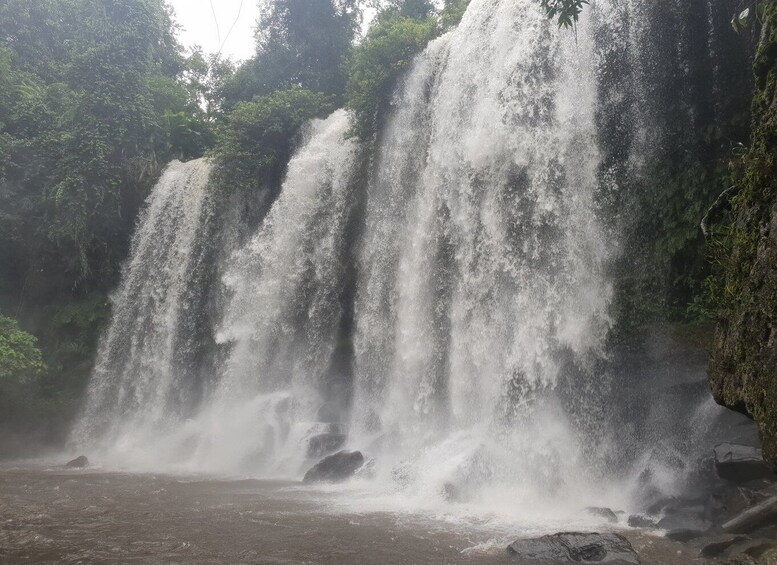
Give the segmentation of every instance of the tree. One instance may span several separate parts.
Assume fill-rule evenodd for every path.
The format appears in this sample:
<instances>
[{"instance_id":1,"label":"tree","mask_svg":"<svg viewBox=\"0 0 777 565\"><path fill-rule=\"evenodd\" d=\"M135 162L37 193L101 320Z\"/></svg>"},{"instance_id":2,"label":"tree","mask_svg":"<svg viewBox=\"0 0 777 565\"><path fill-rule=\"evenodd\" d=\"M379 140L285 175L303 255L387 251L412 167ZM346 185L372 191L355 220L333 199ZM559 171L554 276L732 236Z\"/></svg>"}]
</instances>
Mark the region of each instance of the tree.
<instances>
[{"instance_id":1,"label":"tree","mask_svg":"<svg viewBox=\"0 0 777 565\"><path fill-rule=\"evenodd\" d=\"M220 131L218 141L213 153L218 159L217 182L221 185L236 186L250 190L269 189L273 191L277 190L284 170L293 150L293 140L300 128L312 118L321 118L335 110L330 96L297 87L276 91L266 96L258 96L249 102L239 102L227 117Z\"/></svg>"},{"instance_id":2,"label":"tree","mask_svg":"<svg viewBox=\"0 0 777 565\"><path fill-rule=\"evenodd\" d=\"M345 89L346 75L343 62L349 51L360 21L360 12L355 0L270 0L265 6L258 25L256 56L245 63L225 86L224 95L226 108L231 108L239 101L249 101L256 95L265 96L276 90L284 90L295 87L331 95L339 102Z\"/></svg>"},{"instance_id":3,"label":"tree","mask_svg":"<svg viewBox=\"0 0 777 565\"><path fill-rule=\"evenodd\" d=\"M0 314L0 381L12 380L24 383L36 378L45 372L46 368L43 362L41 353L37 346L37 338L21 330L16 321Z\"/></svg>"},{"instance_id":4,"label":"tree","mask_svg":"<svg viewBox=\"0 0 777 565\"><path fill-rule=\"evenodd\" d=\"M440 31L437 19L428 13L423 13L420 19L404 15L401 8L392 8L379 15L367 34L363 42L354 49L349 60L349 73L346 93L347 105L352 111L355 117L354 132L362 138L366 138L374 134L380 123L381 113L386 106L397 79L410 63L413 57L423 49Z\"/></svg>"}]
</instances>

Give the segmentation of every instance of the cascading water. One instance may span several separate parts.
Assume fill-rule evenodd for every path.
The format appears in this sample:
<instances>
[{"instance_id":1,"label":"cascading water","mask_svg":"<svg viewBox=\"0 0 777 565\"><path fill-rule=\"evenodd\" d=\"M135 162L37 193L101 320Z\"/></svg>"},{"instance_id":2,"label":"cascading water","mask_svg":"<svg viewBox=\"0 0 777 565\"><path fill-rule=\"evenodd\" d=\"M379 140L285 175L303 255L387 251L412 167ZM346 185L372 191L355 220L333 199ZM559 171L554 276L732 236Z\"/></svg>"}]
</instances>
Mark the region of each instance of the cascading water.
<instances>
[{"instance_id":1,"label":"cascading water","mask_svg":"<svg viewBox=\"0 0 777 565\"><path fill-rule=\"evenodd\" d=\"M430 45L407 76L395 102L397 108L381 138L375 173L370 184L357 308L354 444L375 455L377 476L420 498L468 498L479 484L502 489L507 483L527 496L547 497L549 485L568 498L565 479L585 472L579 440L551 391L565 366L584 363L601 351L608 324L609 285L603 273L612 248L596 218L597 156L594 117L596 94L591 42L583 24L577 37L555 31L533 1L473 1L458 28ZM584 491L577 480L571 490Z\"/></svg>"},{"instance_id":2,"label":"cascading water","mask_svg":"<svg viewBox=\"0 0 777 565\"><path fill-rule=\"evenodd\" d=\"M334 422L318 423L318 412L323 403L322 390L337 343L341 315L341 286L346 268L347 226L354 201L352 178L356 164L357 144L345 138L351 122L341 109L324 121L313 121L305 142L290 163L282 191L256 236L232 258L232 264L224 279L231 296L216 338L231 348L219 383L208 406L188 430L195 439L194 469L209 468L246 471L254 474L288 477L303 472L308 437L332 430Z\"/></svg>"},{"instance_id":3,"label":"cascading water","mask_svg":"<svg viewBox=\"0 0 777 565\"><path fill-rule=\"evenodd\" d=\"M174 162L169 165L148 200L132 242L131 258L126 266L120 287L112 297L112 322L100 343L98 357L88 392L85 410L73 434L75 442L89 444L99 438L120 446L129 433L161 427L165 428L195 401L199 384L188 370L189 361L196 355L189 331L193 295L203 293L196 275L203 248L200 241L212 211L206 189L210 168L208 162L201 159L186 163Z\"/></svg>"},{"instance_id":4,"label":"cascading water","mask_svg":"<svg viewBox=\"0 0 777 565\"><path fill-rule=\"evenodd\" d=\"M192 386L176 359L184 354L178 333L186 329L181 320L192 300L184 289L190 278L197 253L196 234L206 214L203 203L209 167L202 161L171 165L151 195L145 215L141 220L121 288L114 301L114 316L99 355L87 406L74 436L77 442L89 446L97 437L104 445L103 459L136 468L171 466L180 469L207 470L288 476L299 473L308 436L335 426L316 423L321 400L319 385L325 377L339 336L341 284L346 266L346 233L354 198L351 183L358 145L344 137L350 125L345 111L338 111L324 121L313 121L305 143L291 161L283 189L256 235L229 259L221 292L227 294L221 326L213 330L215 342L228 350L202 394L203 400L196 404L180 402L180 397Z\"/></svg>"},{"instance_id":5,"label":"cascading water","mask_svg":"<svg viewBox=\"0 0 777 565\"><path fill-rule=\"evenodd\" d=\"M207 162L172 163L149 198L114 305L113 320L102 341L85 411L73 435L78 444L98 448L104 462L132 468L210 471L297 479L322 454L344 445L363 451L368 461L355 484L379 501L419 508L462 506L519 516L525 524L576 514L585 504L629 506L637 473L656 471L645 439L657 431L626 429L606 406L622 383L610 379L630 372L629 365L604 371L612 292L608 271L620 252L615 243L628 218L603 225L600 205L628 210L619 192L659 144L661 127L649 128L662 103L642 85L655 69L635 55L645 34L634 22L645 7L639 2L593 2L574 34L548 22L536 0L472 0L459 27L433 42L416 58L396 91L392 107L371 154L346 135L351 127L345 110L312 122L290 164L279 196L254 236L238 246L232 236L210 241L231 222L213 219L217 191L207 189ZM709 397L689 428L706 429L716 416ZM673 488L677 474L670 468L661 487ZM205 342L210 362L200 363Z\"/></svg>"}]
</instances>

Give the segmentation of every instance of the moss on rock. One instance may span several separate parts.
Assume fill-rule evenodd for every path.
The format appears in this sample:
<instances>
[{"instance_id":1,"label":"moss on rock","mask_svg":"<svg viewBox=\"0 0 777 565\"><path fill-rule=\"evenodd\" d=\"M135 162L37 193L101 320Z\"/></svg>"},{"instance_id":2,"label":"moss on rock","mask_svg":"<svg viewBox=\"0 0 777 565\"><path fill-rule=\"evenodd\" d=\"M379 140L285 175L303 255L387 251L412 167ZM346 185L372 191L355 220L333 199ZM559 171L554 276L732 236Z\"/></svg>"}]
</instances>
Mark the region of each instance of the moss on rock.
<instances>
[{"instance_id":1,"label":"moss on rock","mask_svg":"<svg viewBox=\"0 0 777 565\"><path fill-rule=\"evenodd\" d=\"M753 417L760 426L765 457L777 467L777 310L777 3L769 1L761 5L762 33L754 64L755 86L753 105L753 127L751 144L743 157L737 180L737 190L731 200L731 223L721 227L712 242L714 260L719 266L716 297L719 307L715 346L709 372L712 390L717 402Z\"/></svg>"}]
</instances>

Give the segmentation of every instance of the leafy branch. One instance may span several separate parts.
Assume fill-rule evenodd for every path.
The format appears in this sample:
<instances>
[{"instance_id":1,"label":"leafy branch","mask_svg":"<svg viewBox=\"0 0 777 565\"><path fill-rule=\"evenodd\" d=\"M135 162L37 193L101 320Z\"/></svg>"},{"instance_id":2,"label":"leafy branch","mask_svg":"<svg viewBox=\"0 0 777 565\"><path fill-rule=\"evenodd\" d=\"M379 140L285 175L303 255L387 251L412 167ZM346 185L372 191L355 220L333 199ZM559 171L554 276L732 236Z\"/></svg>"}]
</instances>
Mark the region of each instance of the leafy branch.
<instances>
[{"instance_id":1,"label":"leafy branch","mask_svg":"<svg viewBox=\"0 0 777 565\"><path fill-rule=\"evenodd\" d=\"M584 6L589 4L589 0L540 0L541 5L545 12L547 17L552 20L557 18L559 27L573 27L578 20Z\"/></svg>"}]
</instances>

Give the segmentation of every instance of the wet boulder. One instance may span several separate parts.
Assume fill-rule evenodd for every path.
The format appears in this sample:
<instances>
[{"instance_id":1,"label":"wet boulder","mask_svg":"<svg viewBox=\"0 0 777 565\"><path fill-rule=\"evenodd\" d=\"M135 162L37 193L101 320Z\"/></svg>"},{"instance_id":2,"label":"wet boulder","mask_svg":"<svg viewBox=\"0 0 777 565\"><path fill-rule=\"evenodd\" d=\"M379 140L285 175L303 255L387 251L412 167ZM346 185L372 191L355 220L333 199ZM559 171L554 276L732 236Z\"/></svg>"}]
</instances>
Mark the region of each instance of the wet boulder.
<instances>
[{"instance_id":1,"label":"wet boulder","mask_svg":"<svg viewBox=\"0 0 777 565\"><path fill-rule=\"evenodd\" d=\"M338 433L322 433L309 438L307 453L308 457L315 458L323 456L334 452L342 448L346 440L346 435Z\"/></svg>"},{"instance_id":2,"label":"wet boulder","mask_svg":"<svg viewBox=\"0 0 777 565\"><path fill-rule=\"evenodd\" d=\"M68 468L85 468L89 465L89 461L86 456L82 455L68 462L65 466Z\"/></svg>"},{"instance_id":3,"label":"wet boulder","mask_svg":"<svg viewBox=\"0 0 777 565\"><path fill-rule=\"evenodd\" d=\"M562 563L566 562L587 563L623 563L640 564L639 558L628 540L619 534L609 533L604 534L567 532L527 539L519 539L508 546L508 553L522 561L531 562L551 562Z\"/></svg>"},{"instance_id":4,"label":"wet boulder","mask_svg":"<svg viewBox=\"0 0 777 565\"><path fill-rule=\"evenodd\" d=\"M357 451L350 452L344 450L326 457L309 470L308 470L303 479L304 483L327 482L341 482L353 476L365 462L364 457L361 452Z\"/></svg>"},{"instance_id":5,"label":"wet boulder","mask_svg":"<svg viewBox=\"0 0 777 565\"><path fill-rule=\"evenodd\" d=\"M657 527L657 522L647 517L640 515L630 515L627 522L628 526L633 528L654 529Z\"/></svg>"},{"instance_id":6,"label":"wet boulder","mask_svg":"<svg viewBox=\"0 0 777 565\"><path fill-rule=\"evenodd\" d=\"M719 477L729 481L741 483L763 478L775 478L775 475L763 459L761 450L755 447L729 443L722 443L714 447L715 468Z\"/></svg>"}]
</instances>

